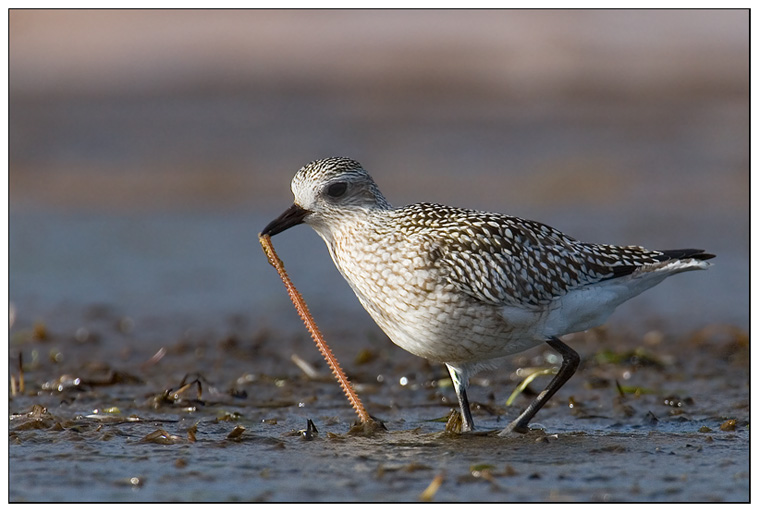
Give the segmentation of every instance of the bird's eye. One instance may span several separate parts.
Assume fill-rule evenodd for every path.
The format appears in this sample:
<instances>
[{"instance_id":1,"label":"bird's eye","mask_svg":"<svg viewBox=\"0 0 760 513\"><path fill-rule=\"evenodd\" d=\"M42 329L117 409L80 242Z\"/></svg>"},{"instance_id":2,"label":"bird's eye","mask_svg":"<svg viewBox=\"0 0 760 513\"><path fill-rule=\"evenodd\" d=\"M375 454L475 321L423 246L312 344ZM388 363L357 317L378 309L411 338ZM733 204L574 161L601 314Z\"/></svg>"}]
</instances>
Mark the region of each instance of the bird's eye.
<instances>
[{"instance_id":1,"label":"bird's eye","mask_svg":"<svg viewBox=\"0 0 760 513\"><path fill-rule=\"evenodd\" d=\"M338 198L342 196L346 192L347 188L347 182L337 182L330 185L329 186L326 191L327 195L332 198Z\"/></svg>"}]
</instances>

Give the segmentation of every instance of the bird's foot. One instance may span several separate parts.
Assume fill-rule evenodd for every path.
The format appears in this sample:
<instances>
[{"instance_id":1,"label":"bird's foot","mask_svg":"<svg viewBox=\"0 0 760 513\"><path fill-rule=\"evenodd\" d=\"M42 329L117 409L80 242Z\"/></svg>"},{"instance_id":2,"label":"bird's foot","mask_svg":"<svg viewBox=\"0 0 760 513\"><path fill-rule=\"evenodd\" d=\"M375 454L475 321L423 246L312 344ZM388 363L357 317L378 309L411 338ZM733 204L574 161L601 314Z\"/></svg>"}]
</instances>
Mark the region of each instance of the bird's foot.
<instances>
[{"instance_id":1,"label":"bird's foot","mask_svg":"<svg viewBox=\"0 0 760 513\"><path fill-rule=\"evenodd\" d=\"M465 422L460 412L452 408L448 416L444 430L445 434L456 434L456 435L469 433L473 432L472 427Z\"/></svg>"},{"instance_id":2,"label":"bird's foot","mask_svg":"<svg viewBox=\"0 0 760 513\"><path fill-rule=\"evenodd\" d=\"M500 431L498 436L503 437L519 437L523 436L527 434L545 434L545 430L541 427L535 428L531 428L526 425L520 424L513 420L507 427Z\"/></svg>"}]
</instances>

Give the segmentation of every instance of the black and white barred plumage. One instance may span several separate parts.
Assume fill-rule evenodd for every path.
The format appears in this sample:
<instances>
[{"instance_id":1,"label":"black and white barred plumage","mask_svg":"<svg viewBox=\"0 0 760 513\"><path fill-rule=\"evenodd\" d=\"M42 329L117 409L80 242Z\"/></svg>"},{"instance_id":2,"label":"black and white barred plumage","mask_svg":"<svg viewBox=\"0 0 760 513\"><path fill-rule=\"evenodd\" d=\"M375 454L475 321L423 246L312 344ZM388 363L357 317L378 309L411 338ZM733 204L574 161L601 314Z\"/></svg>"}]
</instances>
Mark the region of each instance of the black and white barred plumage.
<instances>
[{"instance_id":1,"label":"black and white barred plumage","mask_svg":"<svg viewBox=\"0 0 760 513\"><path fill-rule=\"evenodd\" d=\"M389 211L389 216L399 220L398 229L412 234L426 232L436 241L431 257L446 277L463 291L482 301L495 305L536 305L548 304L576 288L627 275L639 270L676 258L706 259L712 257L697 249L666 251L652 251L639 246L620 246L582 243L545 224L502 214L482 212L427 203L420 203Z\"/></svg>"}]
</instances>

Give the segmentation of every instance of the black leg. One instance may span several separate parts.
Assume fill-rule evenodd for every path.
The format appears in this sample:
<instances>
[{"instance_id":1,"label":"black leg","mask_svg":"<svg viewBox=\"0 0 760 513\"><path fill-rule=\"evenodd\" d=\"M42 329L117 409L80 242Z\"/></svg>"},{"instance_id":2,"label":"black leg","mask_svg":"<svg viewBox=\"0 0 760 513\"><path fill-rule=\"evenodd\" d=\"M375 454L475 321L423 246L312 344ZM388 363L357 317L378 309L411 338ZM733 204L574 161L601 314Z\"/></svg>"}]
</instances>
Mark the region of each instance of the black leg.
<instances>
[{"instance_id":1,"label":"black leg","mask_svg":"<svg viewBox=\"0 0 760 513\"><path fill-rule=\"evenodd\" d=\"M536 414L555 393L570 379L577 369L580 362L580 357L574 350L555 337L552 337L546 342L562 356L563 360L559 371L550 382L548 386L539 394L523 412L500 433L500 436L506 436L513 432L524 433L528 431L528 424Z\"/></svg>"},{"instance_id":2,"label":"black leg","mask_svg":"<svg viewBox=\"0 0 760 513\"><path fill-rule=\"evenodd\" d=\"M462 432L468 432L474 430L474 423L472 417L466 392L467 380L465 377L461 376L459 371L448 364L446 364L448 370L459 402L462 418Z\"/></svg>"}]
</instances>

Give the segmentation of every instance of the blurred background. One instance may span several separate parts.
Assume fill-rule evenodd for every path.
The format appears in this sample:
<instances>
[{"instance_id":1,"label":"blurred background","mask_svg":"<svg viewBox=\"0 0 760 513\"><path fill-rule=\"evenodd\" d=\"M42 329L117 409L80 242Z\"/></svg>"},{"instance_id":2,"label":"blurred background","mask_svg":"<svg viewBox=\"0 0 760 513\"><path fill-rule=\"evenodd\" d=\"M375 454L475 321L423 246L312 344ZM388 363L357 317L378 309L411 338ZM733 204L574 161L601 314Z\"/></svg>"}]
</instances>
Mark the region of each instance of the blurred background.
<instances>
[{"instance_id":1,"label":"blurred background","mask_svg":"<svg viewBox=\"0 0 760 513\"><path fill-rule=\"evenodd\" d=\"M337 154L362 161L393 205L431 201L511 214L545 222L582 241L640 245L656 249L699 247L719 255L711 271L677 276L621 308L610 323L643 333L654 325L673 331L692 330L713 322L749 328L749 12L738 10L490 11L302 10L190 11L176 10L10 10L10 294L16 330L42 320L72 334L106 310L161 338L193 328L225 330L230 322L301 332L302 328L277 277L260 250L256 234L293 202L288 183L297 169L311 160ZM275 237L275 247L325 332L374 327L333 266L322 241L304 226Z\"/></svg>"}]
</instances>

